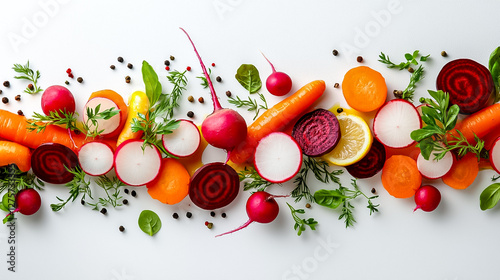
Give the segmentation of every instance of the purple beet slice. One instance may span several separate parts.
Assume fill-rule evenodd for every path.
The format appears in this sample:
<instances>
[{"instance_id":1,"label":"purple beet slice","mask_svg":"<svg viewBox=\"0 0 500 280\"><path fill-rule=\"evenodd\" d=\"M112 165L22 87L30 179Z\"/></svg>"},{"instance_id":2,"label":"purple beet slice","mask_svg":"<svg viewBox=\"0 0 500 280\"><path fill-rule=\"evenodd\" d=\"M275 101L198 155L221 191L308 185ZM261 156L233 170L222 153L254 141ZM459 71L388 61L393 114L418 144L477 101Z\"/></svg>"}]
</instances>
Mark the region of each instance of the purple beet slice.
<instances>
[{"instance_id":1,"label":"purple beet slice","mask_svg":"<svg viewBox=\"0 0 500 280\"><path fill-rule=\"evenodd\" d=\"M488 69L484 66L470 59L458 59L449 62L443 67L438 75L436 84L438 89L449 93L450 97L450 103L459 105L460 113L467 114L471 114L485 107L489 99L492 95L495 89L493 79Z\"/></svg>"},{"instance_id":2,"label":"purple beet slice","mask_svg":"<svg viewBox=\"0 0 500 280\"><path fill-rule=\"evenodd\" d=\"M61 144L55 143L45 143L36 148L33 152L31 158L31 163L33 172L37 177L46 182L54 184L62 184L70 182L73 179L74 175L65 168L74 169L79 166L77 155L69 148Z\"/></svg>"},{"instance_id":3,"label":"purple beet slice","mask_svg":"<svg viewBox=\"0 0 500 280\"><path fill-rule=\"evenodd\" d=\"M386 153L385 148L379 141L374 138L372 145L368 153L361 160L354 164L346 167L346 169L353 177L361 179L368 178L372 177L382 170L385 162L386 157Z\"/></svg>"},{"instance_id":4,"label":"purple beet slice","mask_svg":"<svg viewBox=\"0 0 500 280\"><path fill-rule=\"evenodd\" d=\"M213 210L226 206L235 199L239 191L239 177L236 171L230 166L225 163L215 162L204 165L195 172L191 180L189 188L189 194L190 198L195 205L206 210Z\"/></svg>"},{"instance_id":5,"label":"purple beet slice","mask_svg":"<svg viewBox=\"0 0 500 280\"><path fill-rule=\"evenodd\" d=\"M324 155L334 149L340 138L340 129L337 117L330 111L323 109L317 109L302 116L295 124L292 131L292 136L297 142L305 155L313 157Z\"/></svg>"}]
</instances>

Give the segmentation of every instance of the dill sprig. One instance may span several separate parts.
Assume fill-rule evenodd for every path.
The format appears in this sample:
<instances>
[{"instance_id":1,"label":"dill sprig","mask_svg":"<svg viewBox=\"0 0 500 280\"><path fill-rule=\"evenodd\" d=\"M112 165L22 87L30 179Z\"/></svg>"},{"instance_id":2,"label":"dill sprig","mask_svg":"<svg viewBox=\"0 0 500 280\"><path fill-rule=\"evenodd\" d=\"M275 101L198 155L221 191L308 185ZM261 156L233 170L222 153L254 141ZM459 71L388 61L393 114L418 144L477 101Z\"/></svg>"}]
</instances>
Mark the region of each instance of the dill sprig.
<instances>
[{"instance_id":1,"label":"dill sprig","mask_svg":"<svg viewBox=\"0 0 500 280\"><path fill-rule=\"evenodd\" d=\"M236 98L230 97L228 99L229 103L230 103L236 106L237 108L246 107L248 112L255 111L255 115L253 119L255 120L258 116L261 109L263 110L267 110L268 108L267 102L263 94L259 93L258 92L259 97L263 103L264 104L258 104L256 99L251 99L249 95L247 100L242 100L240 97L236 96Z\"/></svg>"},{"instance_id":2,"label":"dill sprig","mask_svg":"<svg viewBox=\"0 0 500 280\"><path fill-rule=\"evenodd\" d=\"M170 94L166 95L166 99L159 104L165 104L166 115L169 119L173 117L173 109L179 106L178 101L182 95L182 92L186 90L187 82L188 82L187 78L185 74L187 70L181 72L175 71L171 71L167 77L168 81L174 86Z\"/></svg>"},{"instance_id":3,"label":"dill sprig","mask_svg":"<svg viewBox=\"0 0 500 280\"><path fill-rule=\"evenodd\" d=\"M259 175L255 169L256 168L251 168L245 167L242 171L238 172L239 180L244 183L244 191L255 189L255 191L263 191L268 187L274 184L264 179Z\"/></svg>"},{"instance_id":4,"label":"dill sprig","mask_svg":"<svg viewBox=\"0 0 500 280\"><path fill-rule=\"evenodd\" d=\"M17 79L24 79L33 82L23 91L30 94L35 94L44 90L38 86L37 83L38 80L41 76L39 71L37 70L36 72L31 69L30 68L29 63L29 59L26 64L27 65L15 64L14 63L13 70L18 73L22 75L13 77Z\"/></svg>"},{"instance_id":5,"label":"dill sprig","mask_svg":"<svg viewBox=\"0 0 500 280\"><path fill-rule=\"evenodd\" d=\"M96 179L95 183L105 191L106 197L99 197L96 203L87 203L88 205L93 206L92 210L96 210L99 211L99 204L103 207L110 205L114 208L124 205L122 202L123 196L120 195L120 188L126 185L116 177L109 178L103 174Z\"/></svg>"},{"instance_id":6,"label":"dill sprig","mask_svg":"<svg viewBox=\"0 0 500 280\"><path fill-rule=\"evenodd\" d=\"M87 195L93 200L91 193L90 180L86 180L86 175L84 171L79 167L72 169L65 167L67 171L74 175L74 178L69 182L64 185L69 188L70 196L66 200L56 197L60 203L50 205L52 210L56 212L61 210L68 202L72 202L76 200L82 193L82 201L84 201Z\"/></svg>"},{"instance_id":7,"label":"dill sprig","mask_svg":"<svg viewBox=\"0 0 500 280\"><path fill-rule=\"evenodd\" d=\"M306 230L306 226L307 226L312 230L316 230L316 225L317 227L318 222L313 219L315 218L302 219L296 214L305 214L305 210L303 209L294 209L288 202L287 204L291 211L292 216L295 222L294 226L294 230L298 230L296 235L301 236L302 232Z\"/></svg>"}]
</instances>

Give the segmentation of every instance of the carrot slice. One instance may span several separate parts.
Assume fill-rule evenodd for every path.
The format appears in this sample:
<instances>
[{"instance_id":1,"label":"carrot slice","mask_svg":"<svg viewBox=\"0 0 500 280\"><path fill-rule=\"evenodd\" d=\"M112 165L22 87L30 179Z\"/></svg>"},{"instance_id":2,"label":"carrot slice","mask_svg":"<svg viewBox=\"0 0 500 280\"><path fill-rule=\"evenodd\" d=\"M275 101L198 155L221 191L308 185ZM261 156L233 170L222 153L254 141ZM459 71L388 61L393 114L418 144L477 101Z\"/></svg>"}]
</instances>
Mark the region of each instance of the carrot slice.
<instances>
[{"instance_id":1,"label":"carrot slice","mask_svg":"<svg viewBox=\"0 0 500 280\"><path fill-rule=\"evenodd\" d=\"M402 155L394 155L387 159L383 168L381 177L383 186L387 190L389 194L397 198L408 198L413 196L418 188L421 187L422 177L417 167L416 161L410 157Z\"/></svg>"},{"instance_id":2,"label":"carrot slice","mask_svg":"<svg viewBox=\"0 0 500 280\"><path fill-rule=\"evenodd\" d=\"M476 155L471 153L469 153L460 159L456 160L450 171L446 175L442 177L442 181L447 185L453 188L458 189L465 189L473 183L479 172L479 164Z\"/></svg>"},{"instance_id":3,"label":"carrot slice","mask_svg":"<svg viewBox=\"0 0 500 280\"><path fill-rule=\"evenodd\" d=\"M29 148L14 142L6 141L0 141L0 166L4 166L10 164L14 164L18 167L21 172L26 172L30 170L31 166L31 153Z\"/></svg>"},{"instance_id":4,"label":"carrot slice","mask_svg":"<svg viewBox=\"0 0 500 280\"><path fill-rule=\"evenodd\" d=\"M181 201L187 196L189 191L190 175L186 169L178 160L171 158L163 158L159 176L153 181L147 184L148 193L152 198L156 199L165 204L175 204Z\"/></svg>"},{"instance_id":5,"label":"carrot slice","mask_svg":"<svg viewBox=\"0 0 500 280\"><path fill-rule=\"evenodd\" d=\"M350 107L361 112L368 112L373 111L381 107L385 103L387 95L387 88L384 77L378 72L366 66L359 66L348 71L345 75L342 84L342 90L346 101Z\"/></svg>"}]
</instances>

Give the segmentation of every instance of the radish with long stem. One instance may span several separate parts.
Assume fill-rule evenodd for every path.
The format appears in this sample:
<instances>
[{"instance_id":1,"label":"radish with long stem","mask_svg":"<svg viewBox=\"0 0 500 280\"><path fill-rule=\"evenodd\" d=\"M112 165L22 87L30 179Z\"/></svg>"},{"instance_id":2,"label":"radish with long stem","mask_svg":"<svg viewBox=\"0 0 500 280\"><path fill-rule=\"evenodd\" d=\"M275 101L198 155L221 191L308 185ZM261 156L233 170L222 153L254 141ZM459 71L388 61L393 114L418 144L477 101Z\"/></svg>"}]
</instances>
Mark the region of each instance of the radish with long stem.
<instances>
[{"instance_id":1,"label":"radish with long stem","mask_svg":"<svg viewBox=\"0 0 500 280\"><path fill-rule=\"evenodd\" d=\"M272 74L267 77L266 83L266 87L270 93L276 96L281 96L285 95L291 91L292 85L292 81L289 75L283 72L278 72L268 58L261 52L261 53L270 65L272 69Z\"/></svg>"}]
</instances>

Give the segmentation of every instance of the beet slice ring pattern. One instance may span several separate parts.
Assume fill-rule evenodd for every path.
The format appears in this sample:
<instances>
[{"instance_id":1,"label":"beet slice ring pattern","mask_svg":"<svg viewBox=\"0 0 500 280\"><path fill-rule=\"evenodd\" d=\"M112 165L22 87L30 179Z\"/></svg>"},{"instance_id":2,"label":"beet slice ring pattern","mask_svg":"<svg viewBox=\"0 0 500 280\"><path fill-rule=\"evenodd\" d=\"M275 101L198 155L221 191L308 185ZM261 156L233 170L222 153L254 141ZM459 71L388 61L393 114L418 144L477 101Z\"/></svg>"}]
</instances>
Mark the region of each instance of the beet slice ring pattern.
<instances>
[{"instance_id":1,"label":"beet slice ring pattern","mask_svg":"<svg viewBox=\"0 0 500 280\"><path fill-rule=\"evenodd\" d=\"M193 203L199 207L206 210L213 210L226 206L234 200L238 194L239 190L239 177L236 171L230 166L226 164L218 162L214 162L205 165L198 169L193 176L189 188L189 196Z\"/></svg>"},{"instance_id":2,"label":"beet slice ring pattern","mask_svg":"<svg viewBox=\"0 0 500 280\"><path fill-rule=\"evenodd\" d=\"M458 59L449 62L443 67L438 75L436 84L438 89L449 93L450 97L450 103L459 105L460 113L469 114L476 112L484 107L495 90L493 79L488 69L484 66L470 59Z\"/></svg>"},{"instance_id":3,"label":"beet slice ring pattern","mask_svg":"<svg viewBox=\"0 0 500 280\"><path fill-rule=\"evenodd\" d=\"M65 168L67 168L72 170L79 166L77 155L69 148L61 144L55 143L46 143L39 146L33 151L31 161L33 173L43 181L54 184L62 184L70 182L73 179L74 175Z\"/></svg>"},{"instance_id":4,"label":"beet slice ring pattern","mask_svg":"<svg viewBox=\"0 0 500 280\"><path fill-rule=\"evenodd\" d=\"M324 155L334 149L340 138L340 127L336 116L330 111L323 109L318 109L302 116L295 124L292 132L292 136L297 142L305 155L313 157Z\"/></svg>"},{"instance_id":5,"label":"beet slice ring pattern","mask_svg":"<svg viewBox=\"0 0 500 280\"><path fill-rule=\"evenodd\" d=\"M353 177L361 179L368 178L372 177L382 170L385 162L386 157L386 153L385 148L377 139L373 139L372 145L366 156L356 163L352 165L346 167L346 169Z\"/></svg>"}]
</instances>

